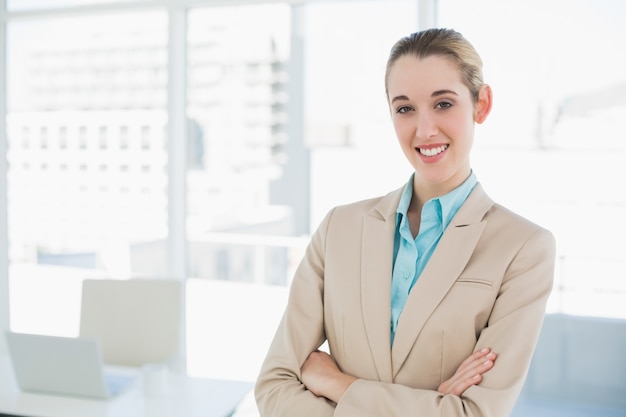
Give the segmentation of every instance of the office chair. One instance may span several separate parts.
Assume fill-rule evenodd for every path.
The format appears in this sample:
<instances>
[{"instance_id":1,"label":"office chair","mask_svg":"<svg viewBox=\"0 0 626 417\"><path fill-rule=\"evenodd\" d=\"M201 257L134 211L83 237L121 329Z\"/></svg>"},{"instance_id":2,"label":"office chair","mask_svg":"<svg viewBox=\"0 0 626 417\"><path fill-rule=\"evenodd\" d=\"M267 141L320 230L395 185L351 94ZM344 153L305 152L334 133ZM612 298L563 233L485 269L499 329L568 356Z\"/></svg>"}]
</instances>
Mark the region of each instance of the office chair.
<instances>
[{"instance_id":1,"label":"office chair","mask_svg":"<svg viewBox=\"0 0 626 417\"><path fill-rule=\"evenodd\" d=\"M80 323L80 336L98 339L105 364L137 367L152 363L164 363L174 360L179 354L180 341L182 297L183 284L179 281L167 279L134 279L124 280L102 279L83 281Z\"/></svg>"}]
</instances>

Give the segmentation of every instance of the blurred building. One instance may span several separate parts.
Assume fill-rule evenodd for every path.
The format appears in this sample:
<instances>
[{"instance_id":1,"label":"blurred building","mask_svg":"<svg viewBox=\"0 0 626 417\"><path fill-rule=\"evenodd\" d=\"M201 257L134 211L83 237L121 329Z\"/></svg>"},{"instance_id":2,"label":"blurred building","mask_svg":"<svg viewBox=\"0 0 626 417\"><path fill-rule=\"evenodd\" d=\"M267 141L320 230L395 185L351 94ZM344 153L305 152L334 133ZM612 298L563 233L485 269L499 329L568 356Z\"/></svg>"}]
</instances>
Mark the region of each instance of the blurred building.
<instances>
[{"instance_id":1,"label":"blurred building","mask_svg":"<svg viewBox=\"0 0 626 417\"><path fill-rule=\"evenodd\" d=\"M11 259L55 263L74 263L80 253L81 265L97 266L104 250L127 252L130 246L164 239L167 235L168 140L181 140L167 137L167 26L154 25L122 25L114 31L94 29L82 31L79 37L49 32L37 42L19 44L19 64L14 62L16 86L8 117L9 203L9 235ZM206 24L199 36L190 37L188 51L188 220L191 239L200 238L209 231L254 229L264 224L275 225L276 233L284 231L284 217L290 214L282 207L272 207L270 200L270 182L282 175L285 114L285 56L278 53L274 40L264 36L238 44L234 54L231 37L220 25Z\"/></svg>"}]
</instances>

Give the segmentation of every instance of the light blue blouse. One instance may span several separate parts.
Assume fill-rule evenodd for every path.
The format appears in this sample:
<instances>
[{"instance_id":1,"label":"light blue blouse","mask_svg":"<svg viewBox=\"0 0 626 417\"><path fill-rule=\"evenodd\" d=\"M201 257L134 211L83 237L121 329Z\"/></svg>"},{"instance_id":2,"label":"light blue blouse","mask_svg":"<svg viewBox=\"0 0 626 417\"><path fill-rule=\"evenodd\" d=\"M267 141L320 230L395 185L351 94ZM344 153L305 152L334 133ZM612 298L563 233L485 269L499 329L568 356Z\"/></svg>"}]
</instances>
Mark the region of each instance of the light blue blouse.
<instances>
[{"instance_id":1,"label":"light blue blouse","mask_svg":"<svg viewBox=\"0 0 626 417\"><path fill-rule=\"evenodd\" d=\"M391 343L393 343L400 316L410 292L429 260L446 228L454 216L465 201L477 183L476 175L472 171L470 175L459 187L444 195L427 201L422 208L420 227L417 237L413 239L408 220L407 213L413 193L413 183L414 175L412 175L405 187L397 209L396 229L394 245L394 261L392 277L391 300Z\"/></svg>"}]
</instances>

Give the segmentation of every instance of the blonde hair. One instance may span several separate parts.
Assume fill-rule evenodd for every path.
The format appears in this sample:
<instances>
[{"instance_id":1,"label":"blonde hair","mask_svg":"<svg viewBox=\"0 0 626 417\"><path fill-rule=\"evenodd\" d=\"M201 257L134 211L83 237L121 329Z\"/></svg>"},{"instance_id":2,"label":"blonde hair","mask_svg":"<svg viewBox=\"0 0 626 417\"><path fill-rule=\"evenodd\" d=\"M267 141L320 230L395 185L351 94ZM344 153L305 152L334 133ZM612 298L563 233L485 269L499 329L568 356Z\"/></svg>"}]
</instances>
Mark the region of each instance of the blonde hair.
<instances>
[{"instance_id":1,"label":"blonde hair","mask_svg":"<svg viewBox=\"0 0 626 417\"><path fill-rule=\"evenodd\" d=\"M458 32L451 29L433 28L411 34L397 41L392 48L387 63L385 77L385 90L388 97L388 79L391 68L400 57L407 55L412 55L418 58L425 58L431 56L440 56L450 60L457 65L462 77L463 82L469 89L474 102L477 102L480 89L483 84L482 60L473 46Z\"/></svg>"}]
</instances>

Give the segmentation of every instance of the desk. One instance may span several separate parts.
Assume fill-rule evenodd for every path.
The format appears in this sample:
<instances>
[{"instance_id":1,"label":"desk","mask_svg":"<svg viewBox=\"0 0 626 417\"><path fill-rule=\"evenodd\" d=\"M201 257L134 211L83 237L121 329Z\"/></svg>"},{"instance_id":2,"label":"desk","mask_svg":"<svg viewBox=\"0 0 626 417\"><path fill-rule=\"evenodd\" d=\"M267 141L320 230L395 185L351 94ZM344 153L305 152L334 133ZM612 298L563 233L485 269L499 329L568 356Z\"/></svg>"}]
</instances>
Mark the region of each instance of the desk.
<instances>
[{"instance_id":1,"label":"desk","mask_svg":"<svg viewBox=\"0 0 626 417\"><path fill-rule=\"evenodd\" d=\"M108 400L99 400L22 392L17 385L9 358L0 356L0 413L31 417L197 417L225 417L230 415L244 396L252 390L253 384L248 382L228 381L194 378L178 374L170 373L167 378L167 385L163 393L150 395L145 394L140 379L130 388L118 396Z\"/></svg>"}]
</instances>

